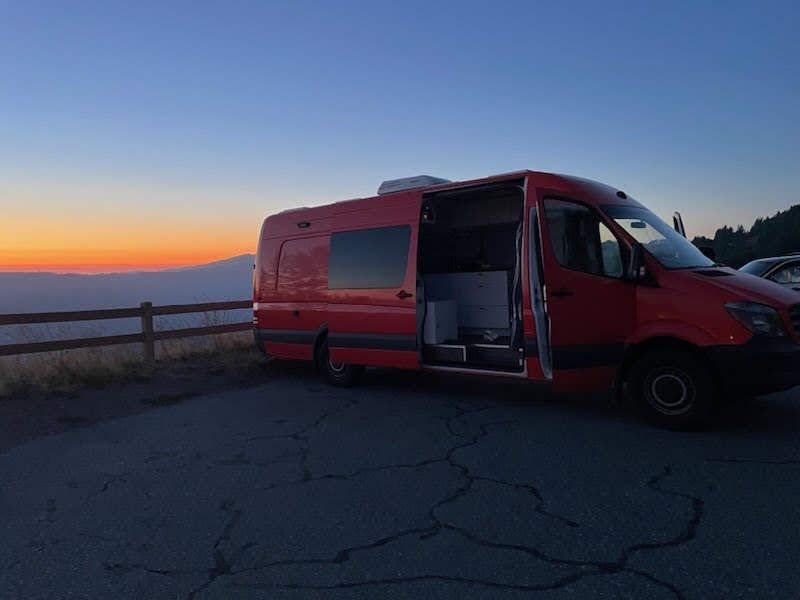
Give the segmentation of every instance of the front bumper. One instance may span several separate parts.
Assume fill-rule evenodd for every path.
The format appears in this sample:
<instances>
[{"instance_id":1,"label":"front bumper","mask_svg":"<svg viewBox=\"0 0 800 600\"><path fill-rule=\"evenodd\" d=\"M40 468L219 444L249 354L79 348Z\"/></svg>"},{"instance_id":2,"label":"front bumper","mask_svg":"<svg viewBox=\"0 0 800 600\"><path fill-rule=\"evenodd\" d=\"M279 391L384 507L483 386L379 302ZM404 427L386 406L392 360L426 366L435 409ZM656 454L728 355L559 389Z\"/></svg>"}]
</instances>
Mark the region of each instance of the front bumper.
<instances>
[{"instance_id":1,"label":"front bumper","mask_svg":"<svg viewBox=\"0 0 800 600\"><path fill-rule=\"evenodd\" d=\"M790 339L763 339L755 337L744 344L733 346L715 346L706 348L706 352L718 372L723 387L729 391L759 394L788 389L795 386L800 386L800 344Z\"/></svg>"}]
</instances>

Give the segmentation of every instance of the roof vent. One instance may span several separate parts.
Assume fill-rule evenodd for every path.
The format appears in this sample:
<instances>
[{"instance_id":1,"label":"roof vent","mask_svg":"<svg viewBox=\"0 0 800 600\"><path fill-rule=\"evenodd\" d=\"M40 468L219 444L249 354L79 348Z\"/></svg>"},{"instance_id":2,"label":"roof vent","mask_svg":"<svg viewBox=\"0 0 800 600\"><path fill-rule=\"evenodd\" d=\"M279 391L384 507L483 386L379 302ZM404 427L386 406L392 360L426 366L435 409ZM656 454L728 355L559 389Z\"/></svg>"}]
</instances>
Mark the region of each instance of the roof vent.
<instances>
[{"instance_id":1,"label":"roof vent","mask_svg":"<svg viewBox=\"0 0 800 600\"><path fill-rule=\"evenodd\" d=\"M425 187L438 184L450 183L452 181L442 178L425 175L416 176L384 181L380 186L378 190L378 195L383 195L397 192L407 190Z\"/></svg>"}]
</instances>

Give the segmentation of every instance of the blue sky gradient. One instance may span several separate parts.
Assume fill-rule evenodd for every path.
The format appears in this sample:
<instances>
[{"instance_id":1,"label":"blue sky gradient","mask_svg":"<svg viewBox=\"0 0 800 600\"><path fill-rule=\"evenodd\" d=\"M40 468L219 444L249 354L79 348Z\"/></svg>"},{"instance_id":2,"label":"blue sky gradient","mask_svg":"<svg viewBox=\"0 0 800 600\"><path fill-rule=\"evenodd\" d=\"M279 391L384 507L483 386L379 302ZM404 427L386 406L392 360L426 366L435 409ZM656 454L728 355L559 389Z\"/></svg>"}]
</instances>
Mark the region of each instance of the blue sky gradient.
<instances>
[{"instance_id":1,"label":"blue sky gradient","mask_svg":"<svg viewBox=\"0 0 800 600\"><path fill-rule=\"evenodd\" d=\"M69 213L73 219L105 223L145 214L197 229L215 226L254 238L261 217L277 209L372 194L382 179L424 173L460 179L525 168L570 173L601 180L626 190L664 216L681 209L691 233L711 234L718 225L745 223L800 202L794 175L800 158L800 8L794 2L550 3L518 2L270 2L11 2L0 6L0 199L5 213L20 218L35 209L45 219Z\"/></svg>"}]
</instances>

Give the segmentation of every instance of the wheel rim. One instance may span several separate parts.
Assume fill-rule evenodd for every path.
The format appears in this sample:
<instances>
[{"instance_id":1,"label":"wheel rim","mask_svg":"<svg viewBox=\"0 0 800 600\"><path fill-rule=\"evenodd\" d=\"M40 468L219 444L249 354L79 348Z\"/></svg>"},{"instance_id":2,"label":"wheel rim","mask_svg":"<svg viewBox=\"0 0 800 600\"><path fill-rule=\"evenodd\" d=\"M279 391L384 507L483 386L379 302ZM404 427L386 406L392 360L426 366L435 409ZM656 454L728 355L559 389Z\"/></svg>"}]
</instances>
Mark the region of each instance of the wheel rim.
<instances>
[{"instance_id":1,"label":"wheel rim","mask_svg":"<svg viewBox=\"0 0 800 600\"><path fill-rule=\"evenodd\" d=\"M328 359L328 368L331 373L336 375L340 375L344 372L345 368L345 364L336 362L329 358Z\"/></svg>"},{"instance_id":2,"label":"wheel rim","mask_svg":"<svg viewBox=\"0 0 800 600\"><path fill-rule=\"evenodd\" d=\"M696 391L692 378L684 371L674 368L663 368L653 371L647 378L645 384L646 397L650 405L660 413L671 416L683 415L692 409L695 401Z\"/></svg>"}]
</instances>

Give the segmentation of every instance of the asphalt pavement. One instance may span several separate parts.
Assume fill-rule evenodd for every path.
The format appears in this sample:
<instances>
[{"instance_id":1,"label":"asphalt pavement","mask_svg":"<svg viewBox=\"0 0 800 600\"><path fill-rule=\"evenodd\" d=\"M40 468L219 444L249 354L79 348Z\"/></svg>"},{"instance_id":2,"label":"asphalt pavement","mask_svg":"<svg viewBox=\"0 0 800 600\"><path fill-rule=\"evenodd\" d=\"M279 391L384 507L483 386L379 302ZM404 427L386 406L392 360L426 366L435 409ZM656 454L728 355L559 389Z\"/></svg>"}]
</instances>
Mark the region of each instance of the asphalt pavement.
<instances>
[{"instance_id":1,"label":"asphalt pavement","mask_svg":"<svg viewBox=\"0 0 800 600\"><path fill-rule=\"evenodd\" d=\"M800 587L800 390L735 404L713 429L679 434L646 426L597 397L554 398L535 385L387 371L370 371L361 386L346 390L329 387L305 367L271 367L257 387L217 392L137 414L30 441L0 454L0 598L181 598L198 600L212 598L600 598L798 598Z\"/></svg>"}]
</instances>

